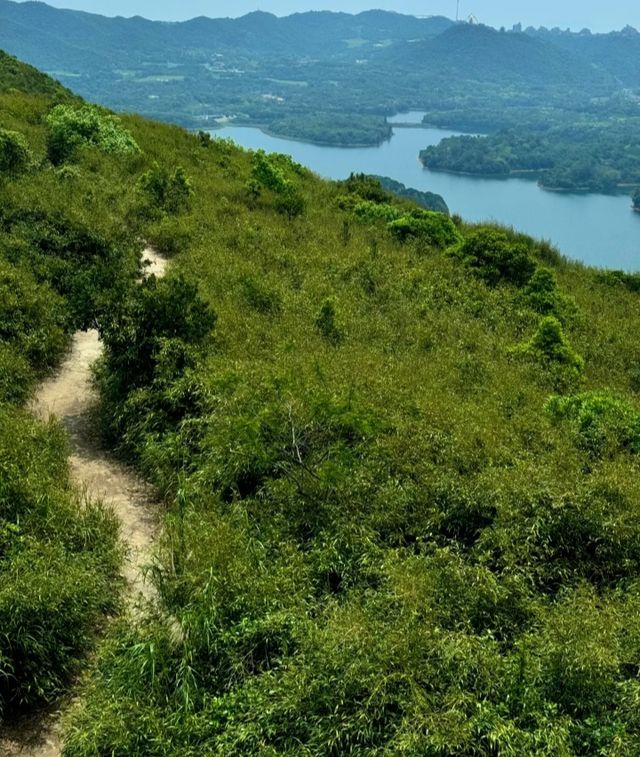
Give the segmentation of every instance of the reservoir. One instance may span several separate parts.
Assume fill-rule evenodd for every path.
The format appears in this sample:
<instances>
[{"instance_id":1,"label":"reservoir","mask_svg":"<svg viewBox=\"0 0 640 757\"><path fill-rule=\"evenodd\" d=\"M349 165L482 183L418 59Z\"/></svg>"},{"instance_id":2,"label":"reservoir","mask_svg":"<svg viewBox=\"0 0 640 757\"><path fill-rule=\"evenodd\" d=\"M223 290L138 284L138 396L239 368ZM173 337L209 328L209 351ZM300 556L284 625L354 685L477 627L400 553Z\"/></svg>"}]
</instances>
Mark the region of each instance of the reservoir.
<instances>
[{"instance_id":1,"label":"reservoir","mask_svg":"<svg viewBox=\"0 0 640 757\"><path fill-rule=\"evenodd\" d=\"M456 133L437 129L409 128L395 128L392 139L377 147L351 148L320 146L268 135L256 128L230 126L212 132L216 137L230 138L246 148L285 153L320 175L331 179L345 179L352 171L388 176L410 187L442 194L451 211L470 221L497 221L538 238L549 240L566 256L593 266L640 271L640 214L632 212L630 196L624 195L576 194L550 192L539 188L536 182L522 179L477 178L429 171L417 160L420 150ZM413 113L396 115L390 122L419 124L422 114Z\"/></svg>"}]
</instances>

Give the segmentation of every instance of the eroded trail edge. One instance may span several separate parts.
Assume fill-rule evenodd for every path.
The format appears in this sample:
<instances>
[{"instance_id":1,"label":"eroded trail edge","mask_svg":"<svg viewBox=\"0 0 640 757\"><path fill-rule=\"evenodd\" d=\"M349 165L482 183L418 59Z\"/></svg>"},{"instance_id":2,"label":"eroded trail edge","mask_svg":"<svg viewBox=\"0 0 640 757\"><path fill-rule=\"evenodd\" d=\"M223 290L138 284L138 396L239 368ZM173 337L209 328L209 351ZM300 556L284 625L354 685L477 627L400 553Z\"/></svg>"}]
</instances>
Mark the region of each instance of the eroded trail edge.
<instances>
[{"instance_id":1,"label":"eroded trail edge","mask_svg":"<svg viewBox=\"0 0 640 757\"><path fill-rule=\"evenodd\" d=\"M98 400L91 382L91 367L101 354L102 348L97 330L75 333L70 353L57 373L41 385L32 404L32 413L45 421L54 416L63 424L68 433L71 451L69 462L72 481L89 500L100 500L112 509L121 524L121 537L127 552L122 571L128 585L128 600L134 606L140 598L149 599L152 595L151 585L145 579L145 566L149 564L152 548L157 531L157 507L153 507L153 493L150 486L128 467L113 458L101 444L92 413ZM0 738L0 754L9 757L58 757L62 754L62 744L58 726L59 712L55 711L35 722L28 721L14 726L14 731ZM145 273L163 276L167 261L149 247L143 254L143 260L149 261Z\"/></svg>"}]
</instances>

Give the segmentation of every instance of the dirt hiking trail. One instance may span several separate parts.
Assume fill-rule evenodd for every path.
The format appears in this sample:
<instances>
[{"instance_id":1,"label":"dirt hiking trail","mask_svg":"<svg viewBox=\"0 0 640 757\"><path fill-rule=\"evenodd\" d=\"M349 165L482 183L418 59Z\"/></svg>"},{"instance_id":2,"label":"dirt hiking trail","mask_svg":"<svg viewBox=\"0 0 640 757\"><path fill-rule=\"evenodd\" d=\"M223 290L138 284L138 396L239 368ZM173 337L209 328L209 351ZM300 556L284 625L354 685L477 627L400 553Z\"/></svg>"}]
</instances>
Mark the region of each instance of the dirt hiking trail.
<instances>
[{"instance_id":1,"label":"dirt hiking trail","mask_svg":"<svg viewBox=\"0 0 640 757\"><path fill-rule=\"evenodd\" d=\"M153 507L152 489L133 471L113 458L101 445L92 415L97 399L91 384L91 366L100 356L102 348L97 331L75 333L70 353L57 373L41 385L32 404L32 412L44 421L55 415L67 430L71 452L69 461L72 479L77 488L89 499L102 501L113 510L121 524L121 537L127 552L122 572L128 584L129 601L132 606L141 598L150 598L154 591L145 579L144 568L148 563L157 528L157 507ZM62 747L58 726L60 708L14 725L0 733L0 757L61 757ZM143 259L149 262L145 273L163 276L167 261L150 248L143 252Z\"/></svg>"}]
</instances>

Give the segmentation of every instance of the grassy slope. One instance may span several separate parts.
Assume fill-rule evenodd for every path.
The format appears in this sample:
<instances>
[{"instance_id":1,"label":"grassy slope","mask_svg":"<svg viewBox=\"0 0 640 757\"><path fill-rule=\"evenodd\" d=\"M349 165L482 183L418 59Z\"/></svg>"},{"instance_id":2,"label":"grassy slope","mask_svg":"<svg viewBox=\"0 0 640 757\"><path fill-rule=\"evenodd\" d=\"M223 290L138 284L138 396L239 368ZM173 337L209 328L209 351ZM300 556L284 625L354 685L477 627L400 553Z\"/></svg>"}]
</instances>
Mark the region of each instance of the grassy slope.
<instances>
[{"instance_id":1,"label":"grassy slope","mask_svg":"<svg viewBox=\"0 0 640 757\"><path fill-rule=\"evenodd\" d=\"M25 132L38 163L33 172L3 187L3 257L41 287L83 287L72 271L89 265L89 282L123 271L93 303L110 351L100 373L106 425L127 453L173 500L155 574L165 613L114 627L105 641L83 696L68 718L69 755L333 754L482 755L509 754L638 754L639 742L637 663L640 646L637 452L640 448L637 280L598 273L559 259L547 246L506 234L503 253L520 262L486 284L492 261L474 267L421 236L401 242L381 220L359 220L346 190L287 164L277 166L307 207L299 217L287 219L272 191L248 192L252 156L226 143L210 143L168 126L127 118L143 154L127 158L81 150L74 165L55 170L44 159L43 115L52 101L11 93L3 96L0 125ZM17 409L4 456L3 492L25 480L15 462L31 459L17 441L21 433L34 456L42 433L56 455L46 474L27 468L30 485L65 491L64 461L53 430L38 429ZM155 213L136 188L140 176L157 162L170 170L182 165L195 190L188 211ZM53 247L47 224L31 215L35 209L100 235L106 269L80 255L56 278L48 264L73 247L65 225ZM160 284L135 286L134 237L138 234L177 254L172 275ZM572 348L584 358L584 376L552 339L547 360L521 351L550 309L558 315ZM219 317L211 338L198 333L199 312L179 276L195 282ZM532 263L553 267L559 287L512 283ZM575 412L548 409L549 396L595 390L608 393L574 400ZM108 562L82 573L96 584L88 595L99 605ZM75 299L62 292L63 328L73 328ZM136 349L148 356L122 386L114 368L135 366ZM459 223L460 246L469 254L476 230ZM15 591L12 556L0 566L8 591ZM32 550L42 556L48 543L38 519ZM57 516L45 519L56 535L68 532ZM74 590L64 570L47 574ZM66 610L46 607L48 618L66 619ZM391 200L400 213L411 207Z\"/></svg>"},{"instance_id":2,"label":"grassy slope","mask_svg":"<svg viewBox=\"0 0 640 757\"><path fill-rule=\"evenodd\" d=\"M140 630L123 629L107 642L85 702L70 720L69 754L335 754L597 754L601 750L630 755L639 749L635 673L639 637L637 576L640 559L635 444L638 405L637 296L627 284L555 257L545 246L529 246L532 258L552 266L560 282L555 304L573 348L586 359L583 382L564 382L549 364L524 359L516 348L531 339L541 319L527 290L504 281L490 287L458 259L421 241L399 243L378 223L362 224L337 206L344 190L304 173L290 176L306 200L306 213L290 222L274 211L274 196L247 199L251 156L222 142L204 146L180 130L132 119L128 123L150 159L184 167L196 190L190 213L163 221L151 236L180 250L173 269L194 281L219 315L214 339L193 367L170 381L159 377L117 407L129 454L176 500L160 557L159 587L172 623L150 618ZM544 408L551 394L607 389L606 408L579 423L559 420ZM316 324L325 301L332 300L341 340L326 339Z\"/></svg>"}]
</instances>

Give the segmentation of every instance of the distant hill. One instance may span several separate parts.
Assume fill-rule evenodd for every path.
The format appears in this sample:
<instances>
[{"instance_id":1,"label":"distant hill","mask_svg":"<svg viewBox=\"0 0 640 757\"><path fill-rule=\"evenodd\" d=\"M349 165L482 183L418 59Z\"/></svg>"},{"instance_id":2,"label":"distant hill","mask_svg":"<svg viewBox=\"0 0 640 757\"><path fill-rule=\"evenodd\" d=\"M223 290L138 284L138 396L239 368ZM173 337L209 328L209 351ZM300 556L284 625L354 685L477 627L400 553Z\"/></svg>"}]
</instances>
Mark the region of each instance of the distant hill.
<instances>
[{"instance_id":1,"label":"distant hill","mask_svg":"<svg viewBox=\"0 0 640 757\"><path fill-rule=\"evenodd\" d=\"M46 69L61 67L80 73L90 66L112 68L143 60L209 60L211 56L229 51L265 55L328 56L351 53L358 49L390 44L416 37L429 38L448 28L453 22L441 17L421 19L390 12L370 11L356 15L326 12L311 12L280 18L266 12L255 12L236 19L215 19L203 17L180 23L155 22L140 18L110 18L78 11L56 9L39 2L18 3L0 0L0 46Z\"/></svg>"},{"instance_id":2,"label":"distant hill","mask_svg":"<svg viewBox=\"0 0 640 757\"><path fill-rule=\"evenodd\" d=\"M526 30L531 34L584 59L593 65L615 77L623 86L636 87L640 86L640 33L629 27L619 32L614 32L607 34L573 33L548 30Z\"/></svg>"},{"instance_id":3,"label":"distant hill","mask_svg":"<svg viewBox=\"0 0 640 757\"><path fill-rule=\"evenodd\" d=\"M428 72L432 76L437 73L455 80L462 79L505 85L513 83L539 87L572 87L594 91L606 90L616 86L613 77L607 72L597 70L581 56L577 56L546 41L519 33L504 33L483 25L460 24L450 27L434 39L417 41L407 46L392 49L387 52L388 59L411 70Z\"/></svg>"}]
</instances>

